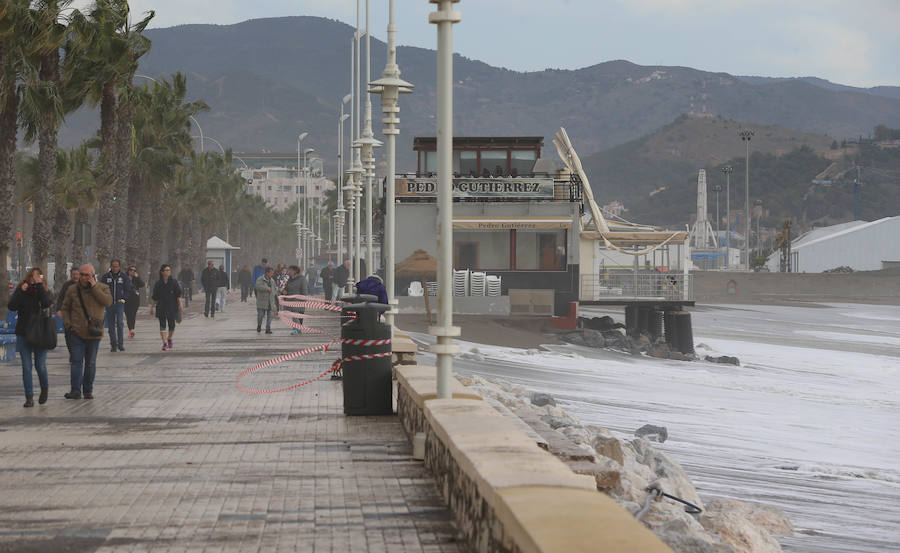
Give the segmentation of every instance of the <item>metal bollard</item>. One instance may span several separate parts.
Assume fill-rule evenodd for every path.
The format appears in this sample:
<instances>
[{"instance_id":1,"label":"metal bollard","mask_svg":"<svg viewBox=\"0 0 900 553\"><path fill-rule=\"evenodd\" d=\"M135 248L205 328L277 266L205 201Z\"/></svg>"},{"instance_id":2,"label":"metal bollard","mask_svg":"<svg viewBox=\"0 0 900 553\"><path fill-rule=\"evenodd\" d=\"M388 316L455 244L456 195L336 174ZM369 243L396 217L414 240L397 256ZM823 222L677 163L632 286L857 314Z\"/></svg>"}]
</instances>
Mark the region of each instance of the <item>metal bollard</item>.
<instances>
[{"instance_id":1,"label":"metal bollard","mask_svg":"<svg viewBox=\"0 0 900 553\"><path fill-rule=\"evenodd\" d=\"M392 376L391 355L369 359L345 360L342 365L342 376L344 411L345 415L386 415L393 414L392 398ZM392 352L390 342L380 345L364 345L367 340L389 340L392 334L390 325L378 321L379 314L390 309L389 305L374 303L375 297L367 294L345 298L355 302L343 306L341 314L348 315L355 312L356 318L342 326L342 358Z\"/></svg>"}]
</instances>

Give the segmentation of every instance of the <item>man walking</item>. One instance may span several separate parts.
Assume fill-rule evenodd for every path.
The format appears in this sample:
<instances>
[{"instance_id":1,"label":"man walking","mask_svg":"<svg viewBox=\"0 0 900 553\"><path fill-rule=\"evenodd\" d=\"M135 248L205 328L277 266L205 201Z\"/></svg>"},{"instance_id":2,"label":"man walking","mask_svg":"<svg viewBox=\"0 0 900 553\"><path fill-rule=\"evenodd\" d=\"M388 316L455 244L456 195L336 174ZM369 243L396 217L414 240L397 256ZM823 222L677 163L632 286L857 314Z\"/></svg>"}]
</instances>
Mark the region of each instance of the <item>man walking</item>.
<instances>
[{"instance_id":1,"label":"man walking","mask_svg":"<svg viewBox=\"0 0 900 553\"><path fill-rule=\"evenodd\" d=\"M62 306L65 295L70 286L77 283L79 279L80 273L78 268L73 267L70 271L70 279L63 284L57 298L56 307L56 315L58 318L62 318ZM73 361L72 352L72 346L69 339L69 333L65 331L64 335L67 348L69 352L69 359L70 365Z\"/></svg>"},{"instance_id":2,"label":"man walking","mask_svg":"<svg viewBox=\"0 0 900 553\"><path fill-rule=\"evenodd\" d=\"M124 309L126 301L131 293L131 283L128 275L120 271L120 262L117 258L110 261L110 270L101 278L101 282L107 286L112 297L112 304L106 308L106 317L110 340L111 352L124 351Z\"/></svg>"},{"instance_id":3,"label":"man walking","mask_svg":"<svg viewBox=\"0 0 900 553\"><path fill-rule=\"evenodd\" d=\"M308 281L301 268L295 265L289 266L289 278L286 284L285 291L285 295L308 295ZM304 313L306 308L300 307L293 308L285 308L285 310L297 313ZM301 329L297 328L292 331L290 335L298 335L302 333ZM296 323L302 325L303 319L299 318L297 319L291 319Z\"/></svg>"},{"instance_id":4,"label":"man walking","mask_svg":"<svg viewBox=\"0 0 900 553\"><path fill-rule=\"evenodd\" d=\"M253 285L251 288L251 296L255 291L255 285L258 280L265 272L269 266L266 258L262 258L261 263L253 268L251 279Z\"/></svg>"},{"instance_id":5,"label":"man walking","mask_svg":"<svg viewBox=\"0 0 900 553\"><path fill-rule=\"evenodd\" d=\"M337 287L337 295L335 299L340 299L344 294L346 290L346 286L350 276L350 270L351 262L348 258L342 265L335 270L335 283Z\"/></svg>"},{"instance_id":6,"label":"man walking","mask_svg":"<svg viewBox=\"0 0 900 553\"><path fill-rule=\"evenodd\" d=\"M244 265L238 273L238 283L240 284L241 292L241 302L246 302L253 283L251 271L249 265Z\"/></svg>"},{"instance_id":7,"label":"man walking","mask_svg":"<svg viewBox=\"0 0 900 553\"><path fill-rule=\"evenodd\" d=\"M96 370L96 360L103 331L102 321L105 309L113 304L113 298L108 287L103 283L96 281L93 265L85 264L80 267L78 283L69 287L66 292L61 308L67 340L71 344L72 360L70 369L71 391L65 394L65 399L91 399Z\"/></svg>"},{"instance_id":8,"label":"man walking","mask_svg":"<svg viewBox=\"0 0 900 553\"><path fill-rule=\"evenodd\" d=\"M177 276L177 280L181 286L183 291L183 306L187 307L192 299L192 285L195 278L194 273L188 264L184 264L182 269Z\"/></svg>"},{"instance_id":9,"label":"man walking","mask_svg":"<svg viewBox=\"0 0 900 553\"><path fill-rule=\"evenodd\" d=\"M219 270L218 280L217 299L220 311L224 313L225 311L225 307L227 294L230 287L230 279L224 265L220 265Z\"/></svg>"},{"instance_id":10,"label":"man walking","mask_svg":"<svg viewBox=\"0 0 900 553\"><path fill-rule=\"evenodd\" d=\"M265 271L255 283L256 300L257 310L257 333L261 332L261 328L263 317L266 317L266 334L272 334L271 327L272 316L276 308L275 300L276 290L276 284L274 278L274 268L270 267L266 267Z\"/></svg>"},{"instance_id":11,"label":"man walking","mask_svg":"<svg viewBox=\"0 0 900 553\"><path fill-rule=\"evenodd\" d=\"M335 270L333 262L329 261L327 265L321 270L320 274L325 300L333 300L335 293L334 287L335 285Z\"/></svg>"},{"instance_id":12,"label":"man walking","mask_svg":"<svg viewBox=\"0 0 900 553\"><path fill-rule=\"evenodd\" d=\"M216 305L216 296L220 281L219 270L215 268L214 261L209 260L206 268L201 273L200 280L205 294L204 317L215 317Z\"/></svg>"}]
</instances>

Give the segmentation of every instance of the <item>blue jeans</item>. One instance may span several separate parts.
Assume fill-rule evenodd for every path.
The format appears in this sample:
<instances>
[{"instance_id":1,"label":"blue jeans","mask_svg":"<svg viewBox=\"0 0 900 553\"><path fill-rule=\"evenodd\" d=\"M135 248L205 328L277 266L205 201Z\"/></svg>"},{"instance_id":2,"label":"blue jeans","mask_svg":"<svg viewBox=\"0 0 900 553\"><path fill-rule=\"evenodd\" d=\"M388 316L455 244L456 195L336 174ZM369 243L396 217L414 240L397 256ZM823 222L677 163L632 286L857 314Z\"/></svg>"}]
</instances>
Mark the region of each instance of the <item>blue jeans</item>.
<instances>
[{"instance_id":1,"label":"blue jeans","mask_svg":"<svg viewBox=\"0 0 900 553\"><path fill-rule=\"evenodd\" d=\"M96 360L100 343L100 338L94 339L84 339L79 337L75 332L67 332L71 346L71 354L73 360L71 364L71 389L74 393L83 391L86 394L91 394L96 371Z\"/></svg>"},{"instance_id":2,"label":"blue jeans","mask_svg":"<svg viewBox=\"0 0 900 553\"><path fill-rule=\"evenodd\" d=\"M33 367L37 371L41 388L48 388L48 374L46 364L47 349L34 349L26 343L24 336L16 335L16 350L20 355L22 367L23 381L26 396L34 396L32 369Z\"/></svg>"},{"instance_id":3,"label":"blue jeans","mask_svg":"<svg viewBox=\"0 0 900 553\"><path fill-rule=\"evenodd\" d=\"M272 311L268 309L263 309L257 308L258 315L257 319L258 323L256 327L261 328L262 320L265 315L266 321L266 330L271 331Z\"/></svg>"},{"instance_id":4,"label":"blue jeans","mask_svg":"<svg viewBox=\"0 0 900 553\"><path fill-rule=\"evenodd\" d=\"M118 348L123 350L124 346L124 303L116 302L105 309L111 348L114 349Z\"/></svg>"}]
</instances>

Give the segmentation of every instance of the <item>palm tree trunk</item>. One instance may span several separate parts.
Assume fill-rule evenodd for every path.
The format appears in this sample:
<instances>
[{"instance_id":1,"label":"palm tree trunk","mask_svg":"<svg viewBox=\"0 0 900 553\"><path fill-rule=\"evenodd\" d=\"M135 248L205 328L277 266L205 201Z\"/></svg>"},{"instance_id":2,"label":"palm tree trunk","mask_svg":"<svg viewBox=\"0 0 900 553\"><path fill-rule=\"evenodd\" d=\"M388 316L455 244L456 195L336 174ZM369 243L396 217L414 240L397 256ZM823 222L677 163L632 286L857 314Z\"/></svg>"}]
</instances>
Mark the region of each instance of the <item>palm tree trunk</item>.
<instances>
[{"instance_id":1,"label":"palm tree trunk","mask_svg":"<svg viewBox=\"0 0 900 553\"><path fill-rule=\"evenodd\" d=\"M116 116L116 164L115 187L116 200L114 204L115 208L115 232L114 237L115 251L120 255L125 255L130 215L129 192L131 185L132 137L132 108L129 89L119 95Z\"/></svg>"},{"instance_id":2,"label":"palm tree trunk","mask_svg":"<svg viewBox=\"0 0 900 553\"><path fill-rule=\"evenodd\" d=\"M32 234L33 256L32 263L46 273L51 244L52 223L55 210L52 192L56 173L59 121L54 114L50 113L41 117L40 126L38 133L39 148L38 163L38 181L34 196L34 214ZM55 49L41 58L39 72L41 80L52 83L58 88L60 80L59 69L59 49Z\"/></svg>"},{"instance_id":3,"label":"palm tree trunk","mask_svg":"<svg viewBox=\"0 0 900 553\"><path fill-rule=\"evenodd\" d=\"M15 156L16 148L18 100L16 94L16 83L11 67L11 57L4 44L0 43L0 97L2 101L0 108L0 198L4 198L0 203L0 313L5 319L9 294L8 285L9 277L6 260L10 252L15 205L11 200L15 193Z\"/></svg>"},{"instance_id":4,"label":"palm tree trunk","mask_svg":"<svg viewBox=\"0 0 900 553\"><path fill-rule=\"evenodd\" d=\"M87 257L83 252L82 248L86 246L75 241L74 232L69 235L73 236L72 251L72 262L74 266L80 267L82 264L87 263ZM87 209L83 208L78 208L75 213L75 224L81 227L90 223L90 215Z\"/></svg>"},{"instance_id":5,"label":"palm tree trunk","mask_svg":"<svg viewBox=\"0 0 900 553\"><path fill-rule=\"evenodd\" d=\"M66 261L71 244L67 239L74 234L74 219L70 211L58 205L55 206L54 229L53 236L55 267L54 276L55 287L58 291L67 279ZM77 266L73 255L73 267Z\"/></svg>"},{"instance_id":6,"label":"palm tree trunk","mask_svg":"<svg viewBox=\"0 0 900 553\"><path fill-rule=\"evenodd\" d=\"M146 231L142 204L146 195L142 186L142 180L137 173L131 173L129 178L130 184L130 190L128 196L128 214L133 218L127 229L127 238L125 250L128 261L138 267L146 263L146 249L141 246Z\"/></svg>"},{"instance_id":7,"label":"palm tree trunk","mask_svg":"<svg viewBox=\"0 0 900 553\"><path fill-rule=\"evenodd\" d=\"M163 245L163 220L164 214L161 199L157 197L152 203L151 219L153 223L151 227L149 238L150 240L149 255L151 270L155 275L162 262L161 258Z\"/></svg>"},{"instance_id":8,"label":"palm tree trunk","mask_svg":"<svg viewBox=\"0 0 900 553\"><path fill-rule=\"evenodd\" d=\"M115 192L116 160L115 134L116 110L116 97L114 84L110 82L105 85L102 92L101 109L101 142L100 173L97 180L100 188L100 195L98 203L96 258L98 262L97 271L106 271L115 246L115 209L113 197Z\"/></svg>"}]
</instances>

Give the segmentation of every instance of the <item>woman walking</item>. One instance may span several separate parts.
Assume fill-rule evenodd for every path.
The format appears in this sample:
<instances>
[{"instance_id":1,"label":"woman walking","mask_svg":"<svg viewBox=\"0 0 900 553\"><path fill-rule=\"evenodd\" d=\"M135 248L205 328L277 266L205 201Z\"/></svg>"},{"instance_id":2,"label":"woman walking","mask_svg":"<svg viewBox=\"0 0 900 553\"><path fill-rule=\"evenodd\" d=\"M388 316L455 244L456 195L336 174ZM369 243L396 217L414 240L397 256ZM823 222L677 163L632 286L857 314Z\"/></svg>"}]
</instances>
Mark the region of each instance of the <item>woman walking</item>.
<instances>
[{"instance_id":1,"label":"woman walking","mask_svg":"<svg viewBox=\"0 0 900 553\"><path fill-rule=\"evenodd\" d=\"M25 278L18 285L8 303L8 310L19 312L15 329L16 339L16 350L20 355L22 366L23 381L26 399L24 407L34 407L33 392L32 364L38 374L41 390L38 403L43 404L47 401L49 384L46 363L47 350L34 347L26 341L25 335L33 320L40 315L42 309L49 307L53 304L53 296L44 286L41 270L37 268L33 268L26 272Z\"/></svg>"},{"instance_id":2,"label":"woman walking","mask_svg":"<svg viewBox=\"0 0 900 553\"><path fill-rule=\"evenodd\" d=\"M152 316L155 307L160 327L160 334L162 341L162 351L173 349L173 337L177 320L182 312L182 290L175 278L171 276L171 267L167 264L163 264L159 271L159 279L154 286L150 311Z\"/></svg>"},{"instance_id":3,"label":"woman walking","mask_svg":"<svg viewBox=\"0 0 900 553\"><path fill-rule=\"evenodd\" d=\"M137 268L133 265L129 267L128 274L131 284L131 290L129 295L126 300L125 309L126 320L129 332L128 337L133 339L135 332L135 326L136 316L140 303L140 295L145 285L144 281L138 276Z\"/></svg>"}]
</instances>

